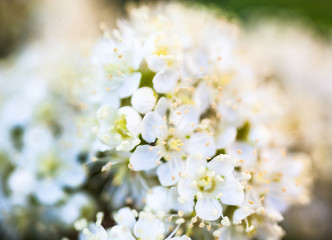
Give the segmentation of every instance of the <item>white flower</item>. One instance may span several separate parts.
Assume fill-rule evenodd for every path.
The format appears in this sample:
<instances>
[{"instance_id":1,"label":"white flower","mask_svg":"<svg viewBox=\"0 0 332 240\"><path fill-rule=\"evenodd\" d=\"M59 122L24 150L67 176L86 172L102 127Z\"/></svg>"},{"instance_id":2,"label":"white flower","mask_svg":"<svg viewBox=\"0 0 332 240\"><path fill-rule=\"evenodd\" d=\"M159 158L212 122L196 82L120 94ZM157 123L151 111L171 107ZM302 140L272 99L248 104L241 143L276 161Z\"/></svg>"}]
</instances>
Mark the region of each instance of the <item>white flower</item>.
<instances>
[{"instance_id":1,"label":"white flower","mask_svg":"<svg viewBox=\"0 0 332 240\"><path fill-rule=\"evenodd\" d=\"M195 211L199 217L205 220L215 220L222 216L222 208L221 203L228 205L239 205L243 200L244 195L243 191L243 187L233 174L234 168L236 164L234 159L227 155L219 155L208 162L206 160L202 155L197 154L190 156L187 160L186 167L179 181L178 186L179 195L185 200L193 200L196 196L197 200L195 207Z\"/></svg>"},{"instance_id":2,"label":"white flower","mask_svg":"<svg viewBox=\"0 0 332 240\"><path fill-rule=\"evenodd\" d=\"M138 136L140 132L141 120L140 116L133 108L128 106L120 108L118 110L108 105L103 105L105 106L100 107L97 113L97 119L100 125L92 130L96 132L100 141L100 142L106 145L105 149L114 149L114 148L118 151L129 151L135 147L136 145L140 143Z\"/></svg>"},{"instance_id":3,"label":"white flower","mask_svg":"<svg viewBox=\"0 0 332 240\"><path fill-rule=\"evenodd\" d=\"M157 170L158 177L162 185L169 186L176 183L184 167L183 158L188 154L202 153L206 157L212 156L216 151L213 138L208 133L202 132L194 132L199 120L196 109L192 106L182 105L170 113L169 125L166 121L166 116L164 118L155 112L148 112L143 119L141 132L144 140L150 143L156 142L156 146L144 145L138 146L134 153L130 158L130 161L134 170L148 170L153 168L160 164ZM161 158L163 158L167 163L161 164Z\"/></svg>"},{"instance_id":4,"label":"white flower","mask_svg":"<svg viewBox=\"0 0 332 240\"><path fill-rule=\"evenodd\" d=\"M98 94L101 94L107 98L107 96L114 96L120 98L125 98L131 96L136 91L139 86L141 77L141 73L137 71L142 60L142 48L139 41L126 35L121 41L116 39L106 38L100 40L95 47L92 56L92 60L98 71L98 76L99 86L97 84Z\"/></svg>"},{"instance_id":5,"label":"white flower","mask_svg":"<svg viewBox=\"0 0 332 240\"><path fill-rule=\"evenodd\" d=\"M164 34L166 33L158 32L151 35L147 40L144 46L144 53L148 66L151 70L155 72L159 72L164 70L171 69L177 66L181 60L182 44L180 39L175 35L171 36Z\"/></svg>"}]
</instances>

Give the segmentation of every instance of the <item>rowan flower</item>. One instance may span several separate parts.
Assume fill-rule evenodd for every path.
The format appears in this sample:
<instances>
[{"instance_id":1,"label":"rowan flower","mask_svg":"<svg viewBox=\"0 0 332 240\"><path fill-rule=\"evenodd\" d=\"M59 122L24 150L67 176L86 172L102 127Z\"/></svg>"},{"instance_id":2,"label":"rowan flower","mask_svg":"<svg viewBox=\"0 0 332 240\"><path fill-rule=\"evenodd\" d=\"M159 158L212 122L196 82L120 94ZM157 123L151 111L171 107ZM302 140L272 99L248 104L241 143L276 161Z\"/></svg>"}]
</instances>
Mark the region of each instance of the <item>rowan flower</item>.
<instances>
[{"instance_id":1,"label":"rowan flower","mask_svg":"<svg viewBox=\"0 0 332 240\"><path fill-rule=\"evenodd\" d=\"M234 177L234 168L236 164L235 160L231 157L227 155L218 155L209 162L201 155L191 155L187 160L185 170L182 174L178 186L178 192L183 201L190 200L197 198L195 209L197 216L202 219L210 221L218 219L222 214L222 207L221 203L228 205L239 205L243 200L244 194L242 184Z\"/></svg>"}]
</instances>

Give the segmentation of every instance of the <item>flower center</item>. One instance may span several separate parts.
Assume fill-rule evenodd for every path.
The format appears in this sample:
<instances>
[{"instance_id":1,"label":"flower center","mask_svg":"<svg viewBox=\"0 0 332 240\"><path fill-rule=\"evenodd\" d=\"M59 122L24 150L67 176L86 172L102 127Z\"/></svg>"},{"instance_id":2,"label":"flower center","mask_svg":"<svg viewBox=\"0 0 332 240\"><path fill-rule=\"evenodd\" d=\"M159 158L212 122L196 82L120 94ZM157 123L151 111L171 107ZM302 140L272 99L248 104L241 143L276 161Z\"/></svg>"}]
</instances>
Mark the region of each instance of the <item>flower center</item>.
<instances>
[{"instance_id":1,"label":"flower center","mask_svg":"<svg viewBox=\"0 0 332 240\"><path fill-rule=\"evenodd\" d=\"M159 56L164 56L168 55L168 52L166 47L160 47L153 53Z\"/></svg>"},{"instance_id":2,"label":"flower center","mask_svg":"<svg viewBox=\"0 0 332 240\"><path fill-rule=\"evenodd\" d=\"M167 140L165 141L166 143L165 147L167 151L180 151L182 146L183 146L183 144L180 138L176 138L172 136L169 136Z\"/></svg>"},{"instance_id":3,"label":"flower center","mask_svg":"<svg viewBox=\"0 0 332 240\"><path fill-rule=\"evenodd\" d=\"M115 122L115 131L123 137L127 137L128 136L127 123L125 116L126 115L120 115L116 121Z\"/></svg>"},{"instance_id":4,"label":"flower center","mask_svg":"<svg viewBox=\"0 0 332 240\"><path fill-rule=\"evenodd\" d=\"M197 184L200 191L205 192L209 192L213 191L213 190L215 186L215 182L214 178L209 176L206 176L202 178L198 181L198 184Z\"/></svg>"},{"instance_id":5,"label":"flower center","mask_svg":"<svg viewBox=\"0 0 332 240\"><path fill-rule=\"evenodd\" d=\"M60 168L60 164L61 165L59 161L54 154L50 154L52 155L41 156L40 161L38 167L38 176L41 177L53 177Z\"/></svg>"}]
</instances>

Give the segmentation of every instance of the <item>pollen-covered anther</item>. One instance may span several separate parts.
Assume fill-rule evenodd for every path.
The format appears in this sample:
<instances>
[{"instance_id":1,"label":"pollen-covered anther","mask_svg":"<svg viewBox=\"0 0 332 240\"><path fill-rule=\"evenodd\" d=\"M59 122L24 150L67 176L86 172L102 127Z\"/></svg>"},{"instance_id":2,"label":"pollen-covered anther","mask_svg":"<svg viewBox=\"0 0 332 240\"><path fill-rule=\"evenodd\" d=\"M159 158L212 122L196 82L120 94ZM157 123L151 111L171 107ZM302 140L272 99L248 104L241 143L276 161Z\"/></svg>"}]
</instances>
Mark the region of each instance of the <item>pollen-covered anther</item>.
<instances>
[{"instance_id":1,"label":"pollen-covered anther","mask_svg":"<svg viewBox=\"0 0 332 240\"><path fill-rule=\"evenodd\" d=\"M240 149L238 149L237 152L238 154L242 154L242 150Z\"/></svg>"},{"instance_id":2,"label":"pollen-covered anther","mask_svg":"<svg viewBox=\"0 0 332 240\"><path fill-rule=\"evenodd\" d=\"M185 221L185 219L184 218L180 218L176 220L175 223L179 225L184 223Z\"/></svg>"},{"instance_id":3,"label":"pollen-covered anther","mask_svg":"<svg viewBox=\"0 0 332 240\"><path fill-rule=\"evenodd\" d=\"M216 107L216 103L212 103L211 106L212 109L215 109Z\"/></svg>"},{"instance_id":4,"label":"pollen-covered anther","mask_svg":"<svg viewBox=\"0 0 332 240\"><path fill-rule=\"evenodd\" d=\"M204 228L205 224L203 221L199 224L200 229L201 228Z\"/></svg>"},{"instance_id":5,"label":"pollen-covered anther","mask_svg":"<svg viewBox=\"0 0 332 240\"><path fill-rule=\"evenodd\" d=\"M191 221L192 223L196 223L197 221L197 216L196 216L192 218Z\"/></svg>"},{"instance_id":6,"label":"pollen-covered anther","mask_svg":"<svg viewBox=\"0 0 332 240\"><path fill-rule=\"evenodd\" d=\"M266 213L266 211L264 207L260 207L256 209L256 213L259 214L265 215Z\"/></svg>"},{"instance_id":7,"label":"pollen-covered anther","mask_svg":"<svg viewBox=\"0 0 332 240\"><path fill-rule=\"evenodd\" d=\"M211 230L211 226L210 222L207 226L207 230L210 231Z\"/></svg>"},{"instance_id":8,"label":"pollen-covered anther","mask_svg":"<svg viewBox=\"0 0 332 240\"><path fill-rule=\"evenodd\" d=\"M252 225L250 226L249 226L244 230L248 233L254 230L254 226Z\"/></svg>"},{"instance_id":9,"label":"pollen-covered anther","mask_svg":"<svg viewBox=\"0 0 332 240\"><path fill-rule=\"evenodd\" d=\"M131 163L129 163L128 166L129 169L133 171L133 167Z\"/></svg>"},{"instance_id":10,"label":"pollen-covered anther","mask_svg":"<svg viewBox=\"0 0 332 240\"><path fill-rule=\"evenodd\" d=\"M217 238L219 238L221 235L221 231L217 230L213 232L213 236Z\"/></svg>"},{"instance_id":11,"label":"pollen-covered anther","mask_svg":"<svg viewBox=\"0 0 332 240\"><path fill-rule=\"evenodd\" d=\"M230 226L230 221L228 217L227 216L223 217L223 219L221 221L221 223L222 225L228 227L226 226Z\"/></svg>"},{"instance_id":12,"label":"pollen-covered anther","mask_svg":"<svg viewBox=\"0 0 332 240\"><path fill-rule=\"evenodd\" d=\"M183 217L184 214L183 211L179 210L178 213L179 217Z\"/></svg>"}]
</instances>

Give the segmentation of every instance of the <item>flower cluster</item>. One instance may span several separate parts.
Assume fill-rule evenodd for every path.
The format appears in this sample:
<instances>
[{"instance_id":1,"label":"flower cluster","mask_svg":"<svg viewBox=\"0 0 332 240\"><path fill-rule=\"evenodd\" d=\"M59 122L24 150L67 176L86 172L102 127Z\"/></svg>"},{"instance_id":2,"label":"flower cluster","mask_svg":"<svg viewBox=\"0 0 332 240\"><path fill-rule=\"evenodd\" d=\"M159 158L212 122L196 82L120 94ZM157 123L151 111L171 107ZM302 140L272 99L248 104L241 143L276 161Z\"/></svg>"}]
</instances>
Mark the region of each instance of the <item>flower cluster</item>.
<instances>
[{"instance_id":1,"label":"flower cluster","mask_svg":"<svg viewBox=\"0 0 332 240\"><path fill-rule=\"evenodd\" d=\"M91 162L104 162L102 172L109 172L113 180L111 204L114 208L129 205L144 210L136 223L135 217L123 217L132 220L129 225L118 220L123 218L115 216L115 221L120 224L106 230L100 226L100 221L95 225L80 228L83 232L82 239L128 239L166 239L186 233L188 237L226 239L280 239L284 233L278 223L283 220L282 214L293 204L308 202L310 179L308 174L309 158L303 153L286 151L287 144L273 139L279 119L286 117L285 101L282 89L273 83L264 81L250 57L249 45L244 42L239 26L221 17L171 4L157 6L153 8L143 7L131 10L129 20L119 22L117 30L104 29L104 35L92 48L90 74L78 83L74 93L78 106L84 106L86 119L80 123L82 129L90 129L94 139L91 143ZM167 221L175 231L166 237L162 222ZM121 213L130 211L121 209Z\"/></svg>"},{"instance_id":2,"label":"flower cluster","mask_svg":"<svg viewBox=\"0 0 332 240\"><path fill-rule=\"evenodd\" d=\"M79 240L169 240L214 239L224 240L281 239L285 232L279 225L287 209L293 205L307 203L310 199L310 188L312 177L310 157L303 152L306 148L295 145L300 141L286 130L295 122L304 136L311 136L304 126L301 115L294 117L293 109L301 105L289 95L293 94L286 82L297 72L276 65L283 61L273 61L269 57L278 55L267 50L276 49L266 43L264 48L259 40L244 34L238 24L210 11L199 10L176 4L162 4L148 7L144 6L130 10L128 20L118 21L118 29L110 30L102 23L103 36L82 56L70 47L58 52L52 44L29 46L10 67L0 66L1 78L7 84L0 91L0 234L23 240L26 232L38 238L59 239L58 228L68 230L74 227L79 233ZM282 83L268 79L271 66L282 76ZM304 138L304 146L313 146L308 138ZM96 222L89 221L98 209Z\"/></svg>"}]
</instances>

